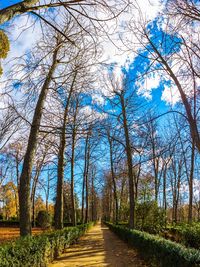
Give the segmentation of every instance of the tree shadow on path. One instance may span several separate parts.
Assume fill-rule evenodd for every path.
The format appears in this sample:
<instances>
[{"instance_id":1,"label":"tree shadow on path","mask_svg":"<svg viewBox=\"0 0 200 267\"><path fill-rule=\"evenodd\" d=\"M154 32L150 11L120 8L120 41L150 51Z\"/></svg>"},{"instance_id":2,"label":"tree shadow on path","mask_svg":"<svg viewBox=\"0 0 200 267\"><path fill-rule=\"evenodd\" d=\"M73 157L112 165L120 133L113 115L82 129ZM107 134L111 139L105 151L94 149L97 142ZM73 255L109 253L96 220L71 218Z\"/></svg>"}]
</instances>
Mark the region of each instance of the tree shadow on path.
<instances>
[{"instance_id":1,"label":"tree shadow on path","mask_svg":"<svg viewBox=\"0 0 200 267\"><path fill-rule=\"evenodd\" d=\"M146 266L142 260L139 257L136 251L130 248L122 241L110 231L107 227L103 225L98 224L95 226L79 240L77 244L75 244L68 248L64 254L51 264L50 263L49 267L85 267L83 266L92 267L102 267L106 266L115 267L137 267Z\"/></svg>"}]
</instances>

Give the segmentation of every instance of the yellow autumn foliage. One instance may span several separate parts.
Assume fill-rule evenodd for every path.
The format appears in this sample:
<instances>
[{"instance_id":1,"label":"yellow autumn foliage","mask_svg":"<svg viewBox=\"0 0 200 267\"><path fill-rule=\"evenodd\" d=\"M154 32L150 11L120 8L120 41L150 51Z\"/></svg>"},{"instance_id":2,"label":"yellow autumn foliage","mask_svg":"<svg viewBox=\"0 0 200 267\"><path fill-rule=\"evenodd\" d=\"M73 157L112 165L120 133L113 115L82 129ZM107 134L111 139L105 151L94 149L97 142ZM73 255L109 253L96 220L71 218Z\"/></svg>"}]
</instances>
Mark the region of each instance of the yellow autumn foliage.
<instances>
[{"instance_id":1,"label":"yellow autumn foliage","mask_svg":"<svg viewBox=\"0 0 200 267\"><path fill-rule=\"evenodd\" d=\"M18 214L18 192L17 188L13 182L8 182L7 184L3 186L2 195L4 205L3 212L4 218L9 219L12 217L16 217Z\"/></svg>"},{"instance_id":2,"label":"yellow autumn foliage","mask_svg":"<svg viewBox=\"0 0 200 267\"><path fill-rule=\"evenodd\" d=\"M7 56L10 49L10 44L9 40L7 36L3 30L0 30L0 59L5 59ZM0 64L0 76L2 75L3 71L2 67L1 66Z\"/></svg>"},{"instance_id":3,"label":"yellow autumn foliage","mask_svg":"<svg viewBox=\"0 0 200 267\"><path fill-rule=\"evenodd\" d=\"M8 53L10 49L10 45L9 40L7 36L3 30L0 30L0 58L6 58Z\"/></svg>"}]
</instances>

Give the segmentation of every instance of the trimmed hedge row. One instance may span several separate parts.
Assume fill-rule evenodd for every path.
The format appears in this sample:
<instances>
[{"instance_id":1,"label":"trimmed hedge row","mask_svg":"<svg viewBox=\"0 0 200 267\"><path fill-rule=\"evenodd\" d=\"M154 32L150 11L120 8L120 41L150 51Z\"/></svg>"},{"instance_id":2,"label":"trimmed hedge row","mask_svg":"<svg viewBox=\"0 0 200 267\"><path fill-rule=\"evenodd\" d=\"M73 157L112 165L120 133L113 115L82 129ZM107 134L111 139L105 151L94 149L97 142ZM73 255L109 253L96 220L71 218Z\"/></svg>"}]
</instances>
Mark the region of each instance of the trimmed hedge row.
<instances>
[{"instance_id":1,"label":"trimmed hedge row","mask_svg":"<svg viewBox=\"0 0 200 267\"><path fill-rule=\"evenodd\" d=\"M194 224L190 225L184 224L186 225L176 226L172 226L167 228L167 232L173 236L174 236L177 241L182 243L186 246L198 249L200 249L200 225L198 224Z\"/></svg>"},{"instance_id":2,"label":"trimmed hedge row","mask_svg":"<svg viewBox=\"0 0 200 267\"><path fill-rule=\"evenodd\" d=\"M65 228L62 230L57 230L49 233L45 233L37 236L21 238L15 241L0 246L0 266L3 267L45 267L57 257L63 253L64 249L73 243L91 227L94 223L89 223L81 226Z\"/></svg>"},{"instance_id":3,"label":"trimmed hedge row","mask_svg":"<svg viewBox=\"0 0 200 267\"><path fill-rule=\"evenodd\" d=\"M152 266L169 267L195 267L200 266L200 251L195 249L189 249L181 245L166 239L162 238L161 237L136 230L130 230L130 229L115 225L111 223L106 223L107 226L123 240L127 242L138 250L143 257L149 261Z\"/></svg>"}]
</instances>

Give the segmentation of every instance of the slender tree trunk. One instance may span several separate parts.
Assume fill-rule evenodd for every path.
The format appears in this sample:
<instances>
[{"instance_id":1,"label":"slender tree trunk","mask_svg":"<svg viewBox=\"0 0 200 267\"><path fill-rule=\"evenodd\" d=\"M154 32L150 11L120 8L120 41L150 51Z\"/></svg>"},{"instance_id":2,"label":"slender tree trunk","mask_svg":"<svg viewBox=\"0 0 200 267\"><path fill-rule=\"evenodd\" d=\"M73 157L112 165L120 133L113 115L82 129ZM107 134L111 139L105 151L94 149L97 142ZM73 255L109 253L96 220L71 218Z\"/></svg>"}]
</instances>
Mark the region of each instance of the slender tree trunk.
<instances>
[{"instance_id":1,"label":"slender tree trunk","mask_svg":"<svg viewBox=\"0 0 200 267\"><path fill-rule=\"evenodd\" d=\"M120 202L119 215L119 220L123 220L125 218L122 218L123 204L124 194L124 190L125 182L123 178L121 186L120 198Z\"/></svg>"},{"instance_id":2,"label":"slender tree trunk","mask_svg":"<svg viewBox=\"0 0 200 267\"><path fill-rule=\"evenodd\" d=\"M95 194L94 185L94 181L95 173L92 173L91 178L91 199L92 197L91 202L91 220L94 221L95 221L96 217L95 219L95 197L94 192Z\"/></svg>"},{"instance_id":3,"label":"slender tree trunk","mask_svg":"<svg viewBox=\"0 0 200 267\"><path fill-rule=\"evenodd\" d=\"M110 222L112 218L113 203L112 192L112 190L111 183L109 182L108 194L109 198L109 207L108 211L109 209L109 215L108 213L109 219Z\"/></svg>"},{"instance_id":4,"label":"slender tree trunk","mask_svg":"<svg viewBox=\"0 0 200 267\"><path fill-rule=\"evenodd\" d=\"M118 202L117 191L115 177L113 161L113 148L112 139L109 134L108 132L108 137L110 152L110 163L111 173L113 185L114 192L115 208L115 221L116 225L118 223L119 211Z\"/></svg>"},{"instance_id":5,"label":"slender tree trunk","mask_svg":"<svg viewBox=\"0 0 200 267\"><path fill-rule=\"evenodd\" d=\"M156 157L156 149L155 140L154 133L155 135L154 130L155 130L152 123L151 122L150 128L151 134L150 132L151 136L151 141L152 149L153 163L154 179L154 184L155 200L157 204L158 201L158 186L159 188L158 183L158 159Z\"/></svg>"},{"instance_id":6,"label":"slender tree trunk","mask_svg":"<svg viewBox=\"0 0 200 267\"><path fill-rule=\"evenodd\" d=\"M165 227L167 222L166 218L167 220L166 214L167 216L167 206L166 191L166 180L167 168L167 164L164 168L163 177L163 207L165 214Z\"/></svg>"},{"instance_id":7,"label":"slender tree trunk","mask_svg":"<svg viewBox=\"0 0 200 267\"><path fill-rule=\"evenodd\" d=\"M57 191L56 195L55 212L55 228L58 229L62 229L63 227L63 218L64 202L63 195L64 175L64 156L66 144L65 136L66 134L66 129L68 110L70 101L76 79L77 73L76 69L75 72L73 80L70 89L66 104L64 113L62 131L60 137L60 141L58 157L58 161L57 178Z\"/></svg>"},{"instance_id":8,"label":"slender tree trunk","mask_svg":"<svg viewBox=\"0 0 200 267\"><path fill-rule=\"evenodd\" d=\"M64 154L66 141L65 140L65 129L63 126L62 133L60 139L60 144L58 158L57 180L56 202L55 205L55 229L62 229L63 227L63 216L64 204L63 193L64 175Z\"/></svg>"},{"instance_id":9,"label":"slender tree trunk","mask_svg":"<svg viewBox=\"0 0 200 267\"><path fill-rule=\"evenodd\" d=\"M123 124L125 136L126 147L126 151L128 167L129 188L129 199L130 205L129 224L130 228L134 228L135 222L135 209L134 190L134 185L133 170L132 157L131 146L130 142L128 126L127 124L126 109L124 101L124 97L123 94L120 94L120 98L121 102L123 119Z\"/></svg>"},{"instance_id":10,"label":"slender tree trunk","mask_svg":"<svg viewBox=\"0 0 200 267\"><path fill-rule=\"evenodd\" d=\"M37 183L39 177L39 173L36 173L36 175L33 182L31 197L32 205L32 219L33 227L35 227L35 195L36 191Z\"/></svg>"},{"instance_id":11,"label":"slender tree trunk","mask_svg":"<svg viewBox=\"0 0 200 267\"><path fill-rule=\"evenodd\" d=\"M44 153L42 160L39 165L39 166L36 167L36 171L35 175L33 179L32 186L31 196L32 208L32 223L34 227L36 226L35 221L35 198L36 190L40 174L43 163L45 159L45 155Z\"/></svg>"},{"instance_id":12,"label":"slender tree trunk","mask_svg":"<svg viewBox=\"0 0 200 267\"><path fill-rule=\"evenodd\" d=\"M177 223L178 219L178 210L180 194L180 186L181 174L181 170L182 162L180 162L178 168L178 172L177 183L175 185L175 198L174 213L174 222Z\"/></svg>"},{"instance_id":13,"label":"slender tree trunk","mask_svg":"<svg viewBox=\"0 0 200 267\"><path fill-rule=\"evenodd\" d=\"M85 223L87 223L89 219L89 180L88 182L90 159L90 140L91 130L91 126L88 131L86 139L85 160L85 191L86 194L85 197L86 206L85 211Z\"/></svg>"},{"instance_id":14,"label":"slender tree trunk","mask_svg":"<svg viewBox=\"0 0 200 267\"><path fill-rule=\"evenodd\" d=\"M85 178L85 182L86 196L86 204L85 219L85 223L88 223L89 219L89 182L88 177L89 179L88 175L89 177L89 169L90 153L90 145L88 142L87 158L87 165Z\"/></svg>"},{"instance_id":15,"label":"slender tree trunk","mask_svg":"<svg viewBox=\"0 0 200 267\"><path fill-rule=\"evenodd\" d=\"M49 198L50 184L50 180L49 167L48 168L48 178L47 183L46 198L46 210L48 213L49 209Z\"/></svg>"},{"instance_id":16,"label":"slender tree trunk","mask_svg":"<svg viewBox=\"0 0 200 267\"><path fill-rule=\"evenodd\" d=\"M82 190L82 201L81 216L81 222L84 223L84 209L85 195L85 175L83 175Z\"/></svg>"},{"instance_id":17,"label":"slender tree trunk","mask_svg":"<svg viewBox=\"0 0 200 267\"><path fill-rule=\"evenodd\" d=\"M89 138L89 134L87 133L85 144L84 162L83 180L82 187L82 204L81 217L81 221L83 224L84 220L84 212L85 196L85 186L86 180L87 164L87 156L88 146Z\"/></svg>"},{"instance_id":18,"label":"slender tree trunk","mask_svg":"<svg viewBox=\"0 0 200 267\"><path fill-rule=\"evenodd\" d=\"M76 108L74 116L73 126L72 141L72 148L71 165L71 200L72 212L72 225L75 226L76 224L76 211L75 206L74 189L74 168L75 156L75 152L76 134L76 121L78 106L78 99L76 102Z\"/></svg>"},{"instance_id":19,"label":"slender tree trunk","mask_svg":"<svg viewBox=\"0 0 200 267\"><path fill-rule=\"evenodd\" d=\"M19 156L18 154L17 154L16 158L17 156L16 161L16 173L17 179L18 193L19 195L19 191L20 179L20 173L19 169L20 163Z\"/></svg>"},{"instance_id":20,"label":"slender tree trunk","mask_svg":"<svg viewBox=\"0 0 200 267\"><path fill-rule=\"evenodd\" d=\"M16 170L17 182L17 186L18 200L19 203L19 192L20 188L19 190L20 186L20 175L19 168L20 162L18 153L17 152L16 161ZM18 206L16 210L17 214L17 218L19 219L19 204L18 202Z\"/></svg>"},{"instance_id":21,"label":"slender tree trunk","mask_svg":"<svg viewBox=\"0 0 200 267\"><path fill-rule=\"evenodd\" d=\"M158 173L158 159L154 159L153 162L154 160L154 176L155 190L155 200L157 204L158 202L158 194L159 188ZM155 158L155 155L154 156Z\"/></svg>"},{"instance_id":22,"label":"slender tree trunk","mask_svg":"<svg viewBox=\"0 0 200 267\"><path fill-rule=\"evenodd\" d=\"M89 215L88 217L89 213L89 194L88 189L89 191L88 184L88 174L86 174L85 181L86 196L86 201L85 216L85 223L89 223L88 222L89 217L88 219Z\"/></svg>"},{"instance_id":23,"label":"slender tree trunk","mask_svg":"<svg viewBox=\"0 0 200 267\"><path fill-rule=\"evenodd\" d=\"M138 188L139 180L141 172L141 164L139 164L139 168L137 172L137 175L134 174L134 180L135 184L134 182L135 188L135 203L137 203L138 197Z\"/></svg>"},{"instance_id":24,"label":"slender tree trunk","mask_svg":"<svg viewBox=\"0 0 200 267\"><path fill-rule=\"evenodd\" d=\"M193 140L192 142L192 146L191 161L191 165L189 181L189 204L188 219L188 223L191 223L192 221L193 213L192 215L193 211L193 183L194 169L195 153L195 144Z\"/></svg>"},{"instance_id":25,"label":"slender tree trunk","mask_svg":"<svg viewBox=\"0 0 200 267\"><path fill-rule=\"evenodd\" d=\"M73 133L72 144L72 150L71 167L71 201L72 211L71 209L72 215L72 225L75 226L76 224L76 212L75 207L74 190L74 161L75 145L75 135L77 134Z\"/></svg>"},{"instance_id":26,"label":"slender tree trunk","mask_svg":"<svg viewBox=\"0 0 200 267\"><path fill-rule=\"evenodd\" d=\"M176 200L176 196L174 191L173 196L173 201L172 214L172 222L174 223L175 222L176 224L175 214L176 206L175 208L176 203L175 198Z\"/></svg>"},{"instance_id":27,"label":"slender tree trunk","mask_svg":"<svg viewBox=\"0 0 200 267\"><path fill-rule=\"evenodd\" d=\"M60 45L59 47L58 45L54 52L53 57L52 63L40 93L38 101L35 110L31 127L29 136L27 149L25 154L24 161L20 178L19 202L20 212L20 235L22 236L31 235L31 210L30 189L30 185L32 170L33 162L35 155L37 140L39 134L39 130L43 109L46 98L50 83L51 83L52 77L57 65L57 56Z\"/></svg>"}]
</instances>

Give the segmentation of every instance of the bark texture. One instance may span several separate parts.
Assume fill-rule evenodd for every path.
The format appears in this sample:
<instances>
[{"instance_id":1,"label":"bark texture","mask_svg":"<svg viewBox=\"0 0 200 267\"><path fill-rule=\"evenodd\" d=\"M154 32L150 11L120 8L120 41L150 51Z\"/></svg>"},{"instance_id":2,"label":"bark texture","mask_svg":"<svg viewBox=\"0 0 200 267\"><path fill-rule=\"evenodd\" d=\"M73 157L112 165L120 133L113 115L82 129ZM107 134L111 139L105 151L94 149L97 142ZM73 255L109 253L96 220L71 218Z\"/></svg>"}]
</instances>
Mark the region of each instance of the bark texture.
<instances>
[{"instance_id":1,"label":"bark texture","mask_svg":"<svg viewBox=\"0 0 200 267\"><path fill-rule=\"evenodd\" d=\"M114 167L113 160L113 143L112 138L108 132L108 137L110 152L110 163L111 173L113 185L114 192L115 208L115 221L116 225L118 223L119 211L118 202L117 191L115 177Z\"/></svg>"},{"instance_id":2,"label":"bark texture","mask_svg":"<svg viewBox=\"0 0 200 267\"><path fill-rule=\"evenodd\" d=\"M31 235L31 209L30 188L30 184L33 164L39 131L40 124L44 105L49 87L52 77L57 65L57 55L59 48L59 47L54 51L52 63L40 93L38 101L35 110L31 127L26 151L23 164L22 171L20 178L19 203L20 211L20 235L22 236Z\"/></svg>"},{"instance_id":3,"label":"bark texture","mask_svg":"<svg viewBox=\"0 0 200 267\"><path fill-rule=\"evenodd\" d=\"M71 85L64 112L62 129L60 137L60 141L58 157L58 161L57 178L57 190L56 194L55 213L55 228L58 229L62 229L63 227L63 219L64 201L63 192L64 192L63 188L64 184L64 156L66 144L66 131L67 119L69 107L70 102L74 87L74 84L76 80L77 72L76 70L74 76L74 77Z\"/></svg>"},{"instance_id":4,"label":"bark texture","mask_svg":"<svg viewBox=\"0 0 200 267\"><path fill-rule=\"evenodd\" d=\"M130 228L134 228L135 220L135 208L134 189L134 181L133 170L132 155L130 139L129 135L129 131L127 121L126 107L125 105L123 91L120 95L120 100L122 109L123 121L123 125L125 137L126 148L126 152L128 169L129 188L129 199L130 203L129 220L129 224Z\"/></svg>"}]
</instances>

